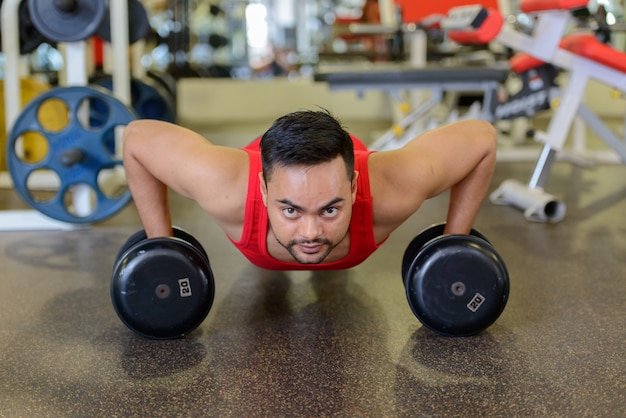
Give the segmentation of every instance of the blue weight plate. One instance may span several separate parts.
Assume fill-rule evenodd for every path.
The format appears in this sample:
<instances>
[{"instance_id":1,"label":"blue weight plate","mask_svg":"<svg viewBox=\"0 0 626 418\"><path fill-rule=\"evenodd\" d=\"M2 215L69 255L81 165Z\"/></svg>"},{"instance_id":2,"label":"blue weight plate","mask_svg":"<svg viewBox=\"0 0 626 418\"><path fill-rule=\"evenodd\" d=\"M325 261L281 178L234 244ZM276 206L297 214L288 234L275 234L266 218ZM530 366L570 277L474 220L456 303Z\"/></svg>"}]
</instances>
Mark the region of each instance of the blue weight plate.
<instances>
[{"instance_id":1,"label":"blue weight plate","mask_svg":"<svg viewBox=\"0 0 626 418\"><path fill-rule=\"evenodd\" d=\"M63 2L47 0L28 0L28 8L32 22L39 32L47 38L54 42L73 42L85 40L91 37L96 31L101 24L105 16L106 9L106 5L104 1L85 0L75 0L72 2Z\"/></svg>"},{"instance_id":2,"label":"blue weight plate","mask_svg":"<svg viewBox=\"0 0 626 418\"><path fill-rule=\"evenodd\" d=\"M130 191L126 190L119 196L108 196L102 191L98 182L98 173L104 169L112 169L123 164L122 160L115 158L106 139L117 126L125 126L137 117L133 111L102 88L75 86L73 87L58 87L40 94L25 107L13 126L7 141L7 165L16 190L23 200L33 208L52 218L65 222L80 223L92 223L101 221L112 216L124 207L131 199ZM29 191L27 184L28 177L36 170L50 170L56 173L60 181L59 191L47 201L40 201L34 198ZM48 154L40 161L33 163L21 160L16 151L16 143L21 136L32 131L43 136L48 142ZM44 129L38 117L38 110L48 100L57 100L63 102L68 108L69 123L62 129L54 132ZM85 216L80 216L70 211L64 199L65 194L75 185L86 185L94 192L95 200L93 211ZM97 126L85 126L80 122L79 111L85 100L99 103L106 108L106 116L102 118ZM64 165L63 156L78 151L85 157L71 166Z\"/></svg>"},{"instance_id":3,"label":"blue weight plate","mask_svg":"<svg viewBox=\"0 0 626 418\"><path fill-rule=\"evenodd\" d=\"M495 322L505 308L509 293L509 276L504 262L496 251L481 238L462 235L446 235L426 244L413 260L407 271L406 286L407 299L413 312L423 325L440 334L450 336L468 336L477 334Z\"/></svg>"},{"instance_id":4,"label":"blue weight plate","mask_svg":"<svg viewBox=\"0 0 626 418\"><path fill-rule=\"evenodd\" d=\"M112 275L111 290L112 303L118 316L127 327L139 335L153 339L171 339L183 336L191 332L201 324L211 309L214 297L214 280L212 272L207 261L201 253L188 243L178 238L156 238L141 242L129 249L116 264Z\"/></svg>"},{"instance_id":5,"label":"blue weight plate","mask_svg":"<svg viewBox=\"0 0 626 418\"><path fill-rule=\"evenodd\" d=\"M402 273L401 271L403 282L406 278L406 273L414 258L422 247L431 240L444 235L445 223L437 223L439 224L434 224L420 232L410 243L404 253L402 261ZM472 228L469 234L478 237L489 243L489 240L479 231L473 228Z\"/></svg>"}]
</instances>

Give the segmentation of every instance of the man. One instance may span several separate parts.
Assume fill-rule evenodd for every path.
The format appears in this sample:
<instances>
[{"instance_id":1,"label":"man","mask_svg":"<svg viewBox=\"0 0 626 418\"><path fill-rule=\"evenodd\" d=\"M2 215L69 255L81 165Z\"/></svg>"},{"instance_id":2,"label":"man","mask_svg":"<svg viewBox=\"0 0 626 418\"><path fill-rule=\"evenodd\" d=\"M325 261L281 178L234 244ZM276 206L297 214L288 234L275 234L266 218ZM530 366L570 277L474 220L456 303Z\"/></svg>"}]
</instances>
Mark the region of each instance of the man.
<instances>
[{"instance_id":1,"label":"man","mask_svg":"<svg viewBox=\"0 0 626 418\"><path fill-rule=\"evenodd\" d=\"M450 199L445 233L468 234L487 191L495 168L496 134L492 124L476 120L457 122L425 133L398 150L372 152L345 131L337 120L326 111L298 111L279 118L261 138L243 149L238 149L214 145L203 137L179 126L152 120L133 121L124 131L124 162L129 187L148 238L172 235L168 196L168 188L197 202L219 225L231 240L251 262L260 267L275 270L346 269L361 263L384 242L391 233L420 208L424 201L450 189Z\"/></svg>"}]
</instances>

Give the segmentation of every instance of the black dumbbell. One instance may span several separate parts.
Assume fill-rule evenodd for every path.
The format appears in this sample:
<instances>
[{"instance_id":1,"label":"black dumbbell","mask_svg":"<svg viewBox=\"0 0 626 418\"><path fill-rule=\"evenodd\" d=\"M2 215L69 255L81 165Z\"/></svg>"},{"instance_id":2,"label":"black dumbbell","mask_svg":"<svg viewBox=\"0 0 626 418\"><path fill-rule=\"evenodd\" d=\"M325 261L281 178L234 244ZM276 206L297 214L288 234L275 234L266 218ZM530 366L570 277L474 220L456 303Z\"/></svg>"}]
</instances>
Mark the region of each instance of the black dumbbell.
<instances>
[{"instance_id":1,"label":"black dumbbell","mask_svg":"<svg viewBox=\"0 0 626 418\"><path fill-rule=\"evenodd\" d=\"M508 272L503 260L483 234L473 228L470 235L444 235L445 224L436 224L426 229L416 236L406 249L402 262L402 275L410 308L424 326L440 334L448 336L468 336L478 334L494 323L503 311L508 300L510 286Z\"/></svg>"},{"instance_id":2,"label":"black dumbbell","mask_svg":"<svg viewBox=\"0 0 626 418\"><path fill-rule=\"evenodd\" d=\"M144 230L138 231L129 238L118 252L113 271L111 285L111 297L114 308L118 316L127 327L141 336L154 339L172 339L186 335L199 326L207 316L213 303L215 287L214 280L208 257L202 246L193 236L181 229L174 227L174 237L164 237L148 239Z\"/></svg>"}]
</instances>

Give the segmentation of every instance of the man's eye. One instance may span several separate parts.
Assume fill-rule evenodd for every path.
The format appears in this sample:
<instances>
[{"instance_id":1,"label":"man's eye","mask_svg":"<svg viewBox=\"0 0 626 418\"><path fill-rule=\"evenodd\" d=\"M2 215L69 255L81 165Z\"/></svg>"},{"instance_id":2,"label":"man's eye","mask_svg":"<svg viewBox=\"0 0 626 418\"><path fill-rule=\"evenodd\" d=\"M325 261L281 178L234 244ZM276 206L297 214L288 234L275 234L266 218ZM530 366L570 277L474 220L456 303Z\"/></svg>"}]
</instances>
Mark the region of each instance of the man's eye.
<instances>
[{"instance_id":1,"label":"man's eye","mask_svg":"<svg viewBox=\"0 0 626 418\"><path fill-rule=\"evenodd\" d=\"M325 217L335 217L338 213L338 209L334 207L329 207L331 208L326 208L323 213Z\"/></svg>"},{"instance_id":2,"label":"man's eye","mask_svg":"<svg viewBox=\"0 0 626 418\"><path fill-rule=\"evenodd\" d=\"M293 218L297 216L298 213L297 210L291 207L286 207L288 208L284 208L282 211L285 216L289 218Z\"/></svg>"}]
</instances>

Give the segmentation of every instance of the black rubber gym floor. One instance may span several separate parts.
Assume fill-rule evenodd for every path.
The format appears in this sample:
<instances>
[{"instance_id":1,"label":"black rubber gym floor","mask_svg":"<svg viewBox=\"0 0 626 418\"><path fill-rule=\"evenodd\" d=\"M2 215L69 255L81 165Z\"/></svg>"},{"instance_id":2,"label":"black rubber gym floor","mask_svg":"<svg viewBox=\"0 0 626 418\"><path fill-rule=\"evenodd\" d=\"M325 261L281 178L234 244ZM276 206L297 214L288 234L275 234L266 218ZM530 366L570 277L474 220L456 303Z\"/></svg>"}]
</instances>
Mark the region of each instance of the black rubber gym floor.
<instances>
[{"instance_id":1,"label":"black rubber gym floor","mask_svg":"<svg viewBox=\"0 0 626 418\"><path fill-rule=\"evenodd\" d=\"M568 212L564 221L551 225L527 222L519 211L485 202L476 224L506 261L511 279L510 300L500 319L484 333L468 338L446 338L424 329L409 309L400 273L403 252L415 233L442 219L448 201L445 195L432 200L364 264L346 271L315 273L268 272L252 267L192 202L172 196L174 222L195 235L209 253L217 285L214 307L200 327L184 339L163 341L147 340L132 333L118 320L110 301L109 284L114 258L120 246L140 225L132 205L107 221L84 230L64 231L1 232L0 237L1 276L0 335L0 417L210 416L263 417L328 416L493 417L624 416L626 409L626 222L626 166L603 166L591 171L559 162L552 172L548 189L565 200ZM492 191L506 178L528 179L532 163L499 163ZM21 204L11 191L0 192L0 207L15 209Z\"/></svg>"}]
</instances>

